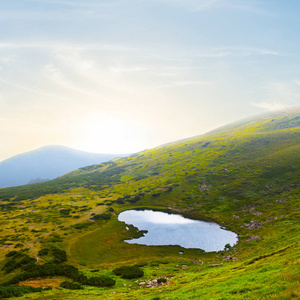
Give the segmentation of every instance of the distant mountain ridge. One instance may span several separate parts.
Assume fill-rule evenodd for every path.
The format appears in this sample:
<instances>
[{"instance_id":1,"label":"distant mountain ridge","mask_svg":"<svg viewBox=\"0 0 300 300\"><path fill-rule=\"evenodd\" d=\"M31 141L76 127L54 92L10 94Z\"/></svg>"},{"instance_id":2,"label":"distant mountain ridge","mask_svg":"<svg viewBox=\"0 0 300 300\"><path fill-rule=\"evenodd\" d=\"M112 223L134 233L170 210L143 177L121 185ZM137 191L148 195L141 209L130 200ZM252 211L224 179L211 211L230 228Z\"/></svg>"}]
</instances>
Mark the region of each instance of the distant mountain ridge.
<instances>
[{"instance_id":1,"label":"distant mountain ridge","mask_svg":"<svg viewBox=\"0 0 300 300\"><path fill-rule=\"evenodd\" d=\"M45 146L36 150L17 155L0 162L0 188L14 186L22 185L45 181L53 179L65 174L76 169L90 165L97 164L119 157L127 156L123 154L99 154L82 151L63 146L52 145L50 146Z\"/></svg>"}]
</instances>

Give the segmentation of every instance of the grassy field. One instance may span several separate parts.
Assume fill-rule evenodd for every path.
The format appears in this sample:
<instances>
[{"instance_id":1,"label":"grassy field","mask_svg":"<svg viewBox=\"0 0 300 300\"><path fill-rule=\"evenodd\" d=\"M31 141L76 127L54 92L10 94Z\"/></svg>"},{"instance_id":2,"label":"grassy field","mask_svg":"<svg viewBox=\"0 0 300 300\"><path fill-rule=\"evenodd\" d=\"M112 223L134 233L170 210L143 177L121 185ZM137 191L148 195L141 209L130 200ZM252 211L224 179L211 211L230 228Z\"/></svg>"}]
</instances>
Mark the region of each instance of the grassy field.
<instances>
[{"instance_id":1,"label":"grassy field","mask_svg":"<svg viewBox=\"0 0 300 300\"><path fill-rule=\"evenodd\" d=\"M300 299L300 251L299 247L300 217L299 211L300 185L300 110L295 110L266 116L231 125L201 136L149 150L110 162L79 169L53 181L20 187L0 189L0 284L25 271L22 265L9 272L5 271L5 266L10 259L7 255L12 250L35 259L37 264L44 264L55 260L52 253L42 256L38 253L42 249L58 249L66 251L68 262L57 262L61 265L70 264L78 268L87 277L103 275L113 278L117 283L112 287L98 287L85 285L83 290L71 290L60 287L60 283L67 279L63 276L49 276L32 278L19 282L18 286L49 287L53 289L35 293L27 293L17 299L294 299ZM201 219L213 220L238 234L240 240L231 250L206 253L200 249L184 249L178 246L147 246L124 243L124 239L135 236L137 229L126 230L124 223L118 221L117 216L123 210L142 207L180 211ZM139 264L144 272L144 277L133 279L124 279L112 273L116 267ZM163 278L167 281L158 285L155 280Z\"/></svg>"}]
</instances>

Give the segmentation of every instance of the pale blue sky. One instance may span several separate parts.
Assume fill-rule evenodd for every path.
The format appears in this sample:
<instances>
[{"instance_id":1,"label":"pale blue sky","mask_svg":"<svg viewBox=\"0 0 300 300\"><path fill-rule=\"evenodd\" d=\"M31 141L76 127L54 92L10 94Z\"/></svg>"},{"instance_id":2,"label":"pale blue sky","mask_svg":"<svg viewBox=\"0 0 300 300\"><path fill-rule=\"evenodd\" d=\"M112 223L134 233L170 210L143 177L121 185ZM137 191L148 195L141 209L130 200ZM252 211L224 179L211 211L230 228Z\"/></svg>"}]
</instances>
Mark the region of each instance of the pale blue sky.
<instances>
[{"instance_id":1,"label":"pale blue sky","mask_svg":"<svg viewBox=\"0 0 300 300\"><path fill-rule=\"evenodd\" d=\"M0 161L13 155L51 144L59 144L93 152L112 153L134 152L203 133L226 123L266 111L300 105L300 18L300 2L296 0L112 0L11 0L0 2L0 132L2 139L0 146Z\"/></svg>"}]
</instances>

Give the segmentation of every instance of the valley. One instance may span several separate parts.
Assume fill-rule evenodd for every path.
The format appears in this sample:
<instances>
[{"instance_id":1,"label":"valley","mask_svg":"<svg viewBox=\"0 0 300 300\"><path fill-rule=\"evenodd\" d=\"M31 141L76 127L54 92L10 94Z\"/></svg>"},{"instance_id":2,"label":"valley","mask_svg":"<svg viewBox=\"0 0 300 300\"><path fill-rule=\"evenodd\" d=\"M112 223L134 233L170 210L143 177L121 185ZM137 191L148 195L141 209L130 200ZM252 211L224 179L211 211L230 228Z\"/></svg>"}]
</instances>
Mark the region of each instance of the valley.
<instances>
[{"instance_id":1,"label":"valley","mask_svg":"<svg viewBox=\"0 0 300 300\"><path fill-rule=\"evenodd\" d=\"M300 219L299 203L300 193L300 112L298 108L286 112L276 113L229 125L200 136L162 146L99 164L84 167L50 181L17 187L0 189L0 299L5 286L17 289L21 286L41 287L46 289L30 293L22 291L17 299L201 299L300 299L300 247L299 243ZM125 239L139 236L139 230L133 226L127 226L118 220L118 215L124 210L143 208L164 210L169 209L187 214L199 219L213 221L238 234L239 240L237 244L221 251L207 252L200 249L186 249L179 246L150 246L124 243ZM55 265L59 272L29 277L16 283L6 284L15 277L46 264ZM116 274L115 269L123 266L134 266L143 271L142 277L124 278ZM108 286L92 285L88 279L96 276L105 276L115 281L114 285ZM62 273L61 268L69 265L78 269L82 276L75 279ZM83 288L74 290L59 285L65 281L77 282L81 280ZM13 266L10 272L7 266Z\"/></svg>"}]
</instances>

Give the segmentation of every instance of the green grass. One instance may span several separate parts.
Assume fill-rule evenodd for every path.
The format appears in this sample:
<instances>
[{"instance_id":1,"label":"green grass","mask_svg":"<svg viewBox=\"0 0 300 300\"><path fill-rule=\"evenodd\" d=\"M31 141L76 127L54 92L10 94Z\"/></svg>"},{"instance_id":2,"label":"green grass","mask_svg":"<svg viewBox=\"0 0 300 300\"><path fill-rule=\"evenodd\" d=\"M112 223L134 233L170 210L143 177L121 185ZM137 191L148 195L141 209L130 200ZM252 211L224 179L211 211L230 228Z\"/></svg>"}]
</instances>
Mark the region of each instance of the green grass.
<instances>
[{"instance_id":1,"label":"green grass","mask_svg":"<svg viewBox=\"0 0 300 300\"><path fill-rule=\"evenodd\" d=\"M86 276L105 275L117 280L113 288L86 287L82 290L68 290L58 287L65 278L56 277L21 283L33 286L47 286L53 281L54 289L35 294L27 294L18 299L152 299L156 297L163 299L299 299L300 249L299 199L300 192L300 110L291 111L231 125L202 136L149 150L107 163L82 168L53 181L28 186L0 189L0 270L8 260L4 255L13 250L19 250L35 258L40 249L53 246L65 250L68 255L68 263L78 267ZM126 230L125 224L118 221L117 214L124 210L142 207L182 211L200 219L213 220L239 234L239 243L227 251L205 253L196 249L183 249L177 246L150 246L127 244L123 240L137 234L135 229ZM135 280L123 279L113 274L112 270L119 266L141 264L145 277ZM160 278L166 278L168 282L151 288L141 287L140 282L152 281ZM18 269L8 274L0 271L0 283L10 279L22 271ZM107 220L95 220L92 216L106 213L111 207L112 218ZM261 226L256 229L246 228L250 221L257 221ZM39 263L46 263L51 257L39 257Z\"/></svg>"}]
</instances>

